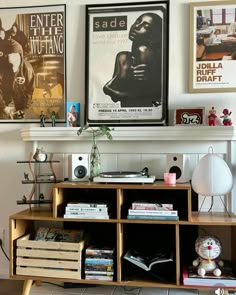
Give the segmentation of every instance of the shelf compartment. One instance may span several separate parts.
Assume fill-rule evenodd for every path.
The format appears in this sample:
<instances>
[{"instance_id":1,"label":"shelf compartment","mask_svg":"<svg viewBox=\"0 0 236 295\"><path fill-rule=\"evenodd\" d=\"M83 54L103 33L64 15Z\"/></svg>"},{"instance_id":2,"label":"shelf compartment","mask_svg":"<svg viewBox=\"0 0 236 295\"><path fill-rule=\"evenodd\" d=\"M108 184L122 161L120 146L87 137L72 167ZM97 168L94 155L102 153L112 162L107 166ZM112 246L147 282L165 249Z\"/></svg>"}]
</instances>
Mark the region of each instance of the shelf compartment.
<instances>
[{"instance_id":1,"label":"shelf compartment","mask_svg":"<svg viewBox=\"0 0 236 295\"><path fill-rule=\"evenodd\" d=\"M117 227L115 223L109 223L97 222L96 224L83 221L79 223L79 228L83 230L85 232L87 241L87 247L92 246L94 246L98 248L108 247L114 249L113 261L114 261L113 267L114 273L113 277L113 281L117 281ZM68 222L64 223L64 227L71 230L74 229L78 230L78 223L72 222ZM82 278L85 278L84 271L82 271ZM85 265L83 260L82 266L83 264L83 270ZM90 283L90 280L86 280L86 282Z\"/></svg>"},{"instance_id":2,"label":"shelf compartment","mask_svg":"<svg viewBox=\"0 0 236 295\"><path fill-rule=\"evenodd\" d=\"M123 253L121 263L121 272L122 276L121 281L134 281L139 280L162 284L177 284L176 273L176 226L172 224L122 224L123 240ZM146 271L123 258L126 252L131 249L137 251L146 256L152 257L156 253L163 253L169 255L171 252L173 256L173 261L165 263L160 263L153 267L151 271Z\"/></svg>"},{"instance_id":3,"label":"shelf compartment","mask_svg":"<svg viewBox=\"0 0 236 295\"><path fill-rule=\"evenodd\" d=\"M101 188L103 187L98 188L93 186L87 189L78 187L76 188L71 187L66 189L64 188L53 188L53 211L54 217L63 217L65 212L66 205L70 202L75 202L90 203L94 204L99 203L104 203L108 205L109 211L109 219L116 219L117 215L117 193L116 189L108 188ZM82 218L86 220L86 217ZM90 220L96 220L95 218ZM77 218L72 218L75 219Z\"/></svg>"},{"instance_id":4,"label":"shelf compartment","mask_svg":"<svg viewBox=\"0 0 236 295\"><path fill-rule=\"evenodd\" d=\"M173 204L173 209L178 211L179 220L183 220L187 221L189 217L189 202L188 190L181 190L183 189L175 190L173 187L173 190L161 189L154 189L123 189L123 198L121 206L121 219L127 219L128 211L131 207L134 201L141 202L146 202L162 204L162 203L169 204ZM149 221L155 221L157 220L151 219ZM169 222L169 219L164 221ZM141 221L140 219L137 220Z\"/></svg>"},{"instance_id":5,"label":"shelf compartment","mask_svg":"<svg viewBox=\"0 0 236 295\"><path fill-rule=\"evenodd\" d=\"M219 216L223 217L224 214L217 213L217 217L218 222L206 223L206 222L195 224L186 224L180 225L180 259L181 283L183 278L182 279L183 270L184 266L187 267L192 265L193 260L199 257L195 251L195 243L196 239L200 236L214 236L218 238L221 243L222 251L220 255L217 259L222 260L227 264L230 264L235 275L236 273L236 254L235 250L236 236L236 224L232 224L224 223L218 220ZM189 239L186 242L186 237ZM236 279L235 284L236 286Z\"/></svg>"}]
</instances>

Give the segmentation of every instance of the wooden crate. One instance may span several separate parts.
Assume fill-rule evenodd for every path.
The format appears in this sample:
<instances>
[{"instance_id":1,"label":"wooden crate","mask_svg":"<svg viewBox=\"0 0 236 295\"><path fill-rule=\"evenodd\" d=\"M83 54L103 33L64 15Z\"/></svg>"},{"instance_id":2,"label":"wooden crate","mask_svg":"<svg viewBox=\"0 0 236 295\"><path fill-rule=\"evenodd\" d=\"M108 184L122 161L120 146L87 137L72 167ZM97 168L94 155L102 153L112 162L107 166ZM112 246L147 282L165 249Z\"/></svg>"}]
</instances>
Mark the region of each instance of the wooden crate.
<instances>
[{"instance_id":1,"label":"wooden crate","mask_svg":"<svg viewBox=\"0 0 236 295\"><path fill-rule=\"evenodd\" d=\"M78 243L63 242L45 241L41 241L29 240L29 235L25 235L17 240L16 263L16 275L42 276L43 277L81 279L81 265L82 257L81 257L85 242L84 240Z\"/></svg>"}]
</instances>

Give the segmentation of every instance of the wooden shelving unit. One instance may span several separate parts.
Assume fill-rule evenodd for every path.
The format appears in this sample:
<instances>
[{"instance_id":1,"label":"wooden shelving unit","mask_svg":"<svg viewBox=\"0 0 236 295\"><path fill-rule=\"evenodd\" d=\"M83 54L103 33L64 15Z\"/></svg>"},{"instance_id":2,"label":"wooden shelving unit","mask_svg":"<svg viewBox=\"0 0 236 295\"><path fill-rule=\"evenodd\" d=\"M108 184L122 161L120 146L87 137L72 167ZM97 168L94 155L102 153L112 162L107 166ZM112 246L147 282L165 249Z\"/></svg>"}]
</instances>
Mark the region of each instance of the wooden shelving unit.
<instances>
[{"instance_id":1,"label":"wooden shelving unit","mask_svg":"<svg viewBox=\"0 0 236 295\"><path fill-rule=\"evenodd\" d=\"M52 208L34 207L10 216L10 274L12 278L25 279L25 285L22 295L28 295L33 280L44 280L94 284L175 288L190 288L182 284L182 273L183 265L190 262L195 254L194 247L195 240L198 235L198 226L221 226L231 230L231 260L236 268L236 254L234 250L234 245L236 238L236 219L235 215L193 212L192 203L191 184L178 184L169 187L162 182L156 182L152 184L99 184L87 182L79 183L62 182L53 184L53 201ZM91 236L94 243L103 241L112 245L115 249L115 273L113 281L84 280L82 269L81 279L68 279L61 277L56 278L16 275L16 240L25 234L34 233L38 224L59 223L64 228L84 229ZM174 253L174 261L165 280L159 279L143 271L138 270L126 271L132 266L122 258L128 249L133 247L138 243L143 247L160 249L170 247ZM155 201L159 203L173 203L174 209L179 211L179 221L151 220L133 220L127 219L128 210L134 200ZM67 202L74 201L104 201L109 202L111 209L110 219L64 219L63 216Z\"/></svg>"}]
</instances>

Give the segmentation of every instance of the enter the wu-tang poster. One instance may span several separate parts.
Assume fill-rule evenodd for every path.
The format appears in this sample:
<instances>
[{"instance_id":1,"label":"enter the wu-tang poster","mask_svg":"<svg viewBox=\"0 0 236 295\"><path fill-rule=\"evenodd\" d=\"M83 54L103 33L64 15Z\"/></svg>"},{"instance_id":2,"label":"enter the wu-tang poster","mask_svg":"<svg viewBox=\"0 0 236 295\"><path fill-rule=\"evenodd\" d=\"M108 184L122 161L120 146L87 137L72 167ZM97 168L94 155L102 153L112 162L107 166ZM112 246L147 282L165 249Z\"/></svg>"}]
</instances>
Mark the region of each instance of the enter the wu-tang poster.
<instances>
[{"instance_id":1,"label":"enter the wu-tang poster","mask_svg":"<svg viewBox=\"0 0 236 295\"><path fill-rule=\"evenodd\" d=\"M41 111L43 111L47 121L51 120L52 113L56 114L56 120L60 122L65 122L65 103L66 99L65 90L65 11L66 5L51 5L45 6L7 8L0 8L0 21L1 25L0 32L0 121L5 122L32 122L39 121Z\"/></svg>"}]
</instances>

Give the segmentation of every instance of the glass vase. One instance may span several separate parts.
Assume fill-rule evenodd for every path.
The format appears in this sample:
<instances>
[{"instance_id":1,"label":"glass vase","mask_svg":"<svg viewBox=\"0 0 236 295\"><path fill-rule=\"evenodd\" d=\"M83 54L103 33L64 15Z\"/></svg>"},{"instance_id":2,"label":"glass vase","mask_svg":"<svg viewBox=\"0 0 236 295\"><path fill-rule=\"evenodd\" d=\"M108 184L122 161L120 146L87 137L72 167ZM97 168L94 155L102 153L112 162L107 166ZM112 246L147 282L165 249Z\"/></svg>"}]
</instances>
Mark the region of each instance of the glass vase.
<instances>
[{"instance_id":1,"label":"glass vase","mask_svg":"<svg viewBox=\"0 0 236 295\"><path fill-rule=\"evenodd\" d=\"M98 176L101 172L101 158L95 138L93 138L93 143L90 156L90 180L92 181L94 177Z\"/></svg>"}]
</instances>

